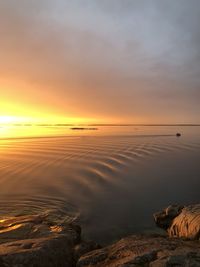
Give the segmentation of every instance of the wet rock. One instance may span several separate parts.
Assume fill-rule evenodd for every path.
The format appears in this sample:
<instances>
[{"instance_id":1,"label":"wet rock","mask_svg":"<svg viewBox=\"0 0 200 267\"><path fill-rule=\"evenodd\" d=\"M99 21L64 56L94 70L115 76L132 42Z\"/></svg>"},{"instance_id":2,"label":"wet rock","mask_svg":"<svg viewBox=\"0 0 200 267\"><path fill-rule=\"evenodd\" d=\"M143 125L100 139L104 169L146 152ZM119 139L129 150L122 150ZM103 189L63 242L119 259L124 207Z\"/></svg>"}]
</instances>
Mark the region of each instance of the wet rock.
<instances>
[{"instance_id":1,"label":"wet rock","mask_svg":"<svg viewBox=\"0 0 200 267\"><path fill-rule=\"evenodd\" d=\"M169 236L172 237L181 237L191 239L199 239L200 237L200 204L196 204L194 205L190 205L185 207L179 206L170 206L166 209L165 209L161 212L154 214L154 218L157 225L158 226L166 230L167 230Z\"/></svg>"},{"instance_id":2,"label":"wet rock","mask_svg":"<svg viewBox=\"0 0 200 267\"><path fill-rule=\"evenodd\" d=\"M81 241L81 232L80 227L69 223L65 223L59 224L55 221L51 221L47 215L35 215L33 216L22 216L10 218L7 218L0 220L0 266L19 267L53 267L57 266L60 267L70 267L75 266L74 251L75 246Z\"/></svg>"},{"instance_id":3,"label":"wet rock","mask_svg":"<svg viewBox=\"0 0 200 267\"><path fill-rule=\"evenodd\" d=\"M78 267L93 267L91 266L100 267L137 267L141 266L146 267L146 266L155 267L190 266L200 266L200 246L200 242L189 241L185 241L177 239L171 239L160 237L134 236L129 237L125 238L110 246L100 249L91 252L87 254L82 256L79 260L77 264Z\"/></svg>"}]
</instances>

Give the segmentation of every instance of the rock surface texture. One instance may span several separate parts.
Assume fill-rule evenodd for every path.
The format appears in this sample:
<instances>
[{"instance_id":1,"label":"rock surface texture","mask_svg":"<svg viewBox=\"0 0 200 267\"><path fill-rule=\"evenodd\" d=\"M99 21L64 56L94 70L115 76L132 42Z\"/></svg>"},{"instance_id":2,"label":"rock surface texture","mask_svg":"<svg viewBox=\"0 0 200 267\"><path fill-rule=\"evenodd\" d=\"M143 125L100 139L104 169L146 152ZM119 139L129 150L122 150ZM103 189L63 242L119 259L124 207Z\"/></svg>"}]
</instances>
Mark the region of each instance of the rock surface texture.
<instances>
[{"instance_id":1,"label":"rock surface texture","mask_svg":"<svg viewBox=\"0 0 200 267\"><path fill-rule=\"evenodd\" d=\"M62 267L70 267L75 266L74 257L74 248L80 241L81 232L79 227L72 224L62 223L60 225L56 224L46 215L34 215L30 216L21 216L0 220L0 267L47 267L53 267L57 266Z\"/></svg>"},{"instance_id":2,"label":"rock surface texture","mask_svg":"<svg viewBox=\"0 0 200 267\"><path fill-rule=\"evenodd\" d=\"M185 207L181 206L170 206L161 212L154 214L154 218L157 225L158 226L167 230L169 237L180 237L189 239L193 240L197 240L200 239L200 204L195 204L197 205L190 205Z\"/></svg>"},{"instance_id":3,"label":"rock surface texture","mask_svg":"<svg viewBox=\"0 0 200 267\"><path fill-rule=\"evenodd\" d=\"M123 239L116 243L110 246L100 249L94 251L82 256L79 260L77 266L80 267L90 267L94 266L99 267L137 267L141 266L146 267L173 267L177 266L184 267L200 267L200 243L192 241L185 241L177 239L172 239L161 237L151 237L134 235Z\"/></svg>"},{"instance_id":4,"label":"rock surface texture","mask_svg":"<svg viewBox=\"0 0 200 267\"><path fill-rule=\"evenodd\" d=\"M146 267L200 267L200 244L199 240L200 234L200 204L185 207L174 205L170 206L161 212L154 214L155 221L158 226L165 229L168 233L169 237L160 236L134 235L123 239L109 246L102 248L94 242L85 242L81 240L81 231L80 227L59 216L57 217L46 214L0 218L0 267L94 267L137 267L141 266Z\"/></svg>"}]
</instances>

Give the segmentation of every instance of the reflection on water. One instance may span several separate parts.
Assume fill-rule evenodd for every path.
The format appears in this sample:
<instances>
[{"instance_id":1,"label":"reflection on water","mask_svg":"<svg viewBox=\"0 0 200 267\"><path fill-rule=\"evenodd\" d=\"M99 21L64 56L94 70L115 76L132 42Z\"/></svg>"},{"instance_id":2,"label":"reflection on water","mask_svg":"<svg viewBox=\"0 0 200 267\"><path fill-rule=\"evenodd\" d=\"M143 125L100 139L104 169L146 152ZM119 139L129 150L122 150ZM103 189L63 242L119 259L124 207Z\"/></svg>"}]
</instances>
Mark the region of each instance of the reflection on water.
<instances>
[{"instance_id":1,"label":"reflection on water","mask_svg":"<svg viewBox=\"0 0 200 267\"><path fill-rule=\"evenodd\" d=\"M109 241L123 235L137 231L149 231L153 228L152 216L153 212L171 203L190 203L199 201L199 179L198 175L200 170L199 162L200 154L200 127L180 127L176 126L158 127L141 127L136 126L126 127L99 127L98 131L71 131L69 127L19 126L1 128L0 153L0 212L2 219L6 216L11 216L49 212L66 217L70 220L78 219L83 227L85 236L102 241ZM13 138L22 136L31 137L47 136L44 138ZM180 139L175 136L176 131L183 134Z\"/></svg>"}]
</instances>

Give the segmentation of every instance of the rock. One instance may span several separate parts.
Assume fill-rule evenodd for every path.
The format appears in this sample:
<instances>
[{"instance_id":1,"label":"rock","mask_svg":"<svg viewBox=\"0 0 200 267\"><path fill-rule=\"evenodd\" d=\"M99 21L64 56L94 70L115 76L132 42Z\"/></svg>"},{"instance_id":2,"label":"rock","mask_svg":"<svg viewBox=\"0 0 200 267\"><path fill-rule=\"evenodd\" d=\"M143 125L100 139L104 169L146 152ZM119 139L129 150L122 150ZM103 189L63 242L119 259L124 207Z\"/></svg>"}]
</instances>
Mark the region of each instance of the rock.
<instances>
[{"instance_id":1,"label":"rock","mask_svg":"<svg viewBox=\"0 0 200 267\"><path fill-rule=\"evenodd\" d=\"M197 251L194 252L190 250L186 249L185 252L183 249L182 251L176 250L174 252L172 251L166 251L162 252L162 257L157 259L157 260L151 263L150 263L149 267L172 267L176 266L185 267L199 267L200 265L200 253Z\"/></svg>"},{"instance_id":2,"label":"rock","mask_svg":"<svg viewBox=\"0 0 200 267\"><path fill-rule=\"evenodd\" d=\"M75 259L77 260L83 255L89 252L94 250L102 248L101 247L101 246L95 242L92 241L88 242L82 241L82 242L78 244L75 248L74 253Z\"/></svg>"},{"instance_id":3,"label":"rock","mask_svg":"<svg viewBox=\"0 0 200 267\"><path fill-rule=\"evenodd\" d=\"M169 228L172 223L174 218L179 215L184 207L185 206L175 205L171 205L162 211L154 214L154 219L157 226L166 230Z\"/></svg>"},{"instance_id":4,"label":"rock","mask_svg":"<svg viewBox=\"0 0 200 267\"><path fill-rule=\"evenodd\" d=\"M93 267L91 266L100 267L137 267L141 266L145 267L148 266L153 267L188 266L200 266L200 243L193 241L185 241L177 239L171 239L162 237L140 236L134 235L123 239L114 244L104 248L93 251L87 254L82 256L77 263L77 267Z\"/></svg>"},{"instance_id":5,"label":"rock","mask_svg":"<svg viewBox=\"0 0 200 267\"><path fill-rule=\"evenodd\" d=\"M182 237L190 239L200 239L200 204L196 204L198 205L191 205L184 208L180 214L176 217L174 219L169 229L168 228L168 233L170 237Z\"/></svg>"},{"instance_id":6,"label":"rock","mask_svg":"<svg viewBox=\"0 0 200 267\"><path fill-rule=\"evenodd\" d=\"M192 205L184 207L180 206L171 206L164 210L164 211L154 214L154 218L157 225L158 226L167 230L169 237L180 237L190 239L199 239L200 237L200 204L195 204L197 205Z\"/></svg>"},{"instance_id":7,"label":"rock","mask_svg":"<svg viewBox=\"0 0 200 267\"><path fill-rule=\"evenodd\" d=\"M81 240L81 228L74 224L47 214L43 214L27 216L20 216L0 219L0 267L93 267L135 267L139 266L148 267L172 267L176 266L187 267L196 267L200 266L200 242L197 240L186 240L185 238L192 239L199 239L200 235L200 204L185 207L177 205L172 205L161 212L154 214L154 218L158 226L167 230L169 237L165 237L156 235L134 235L123 239L109 246L102 248L95 242L85 242ZM185 237L183 239L178 237Z\"/></svg>"},{"instance_id":8,"label":"rock","mask_svg":"<svg viewBox=\"0 0 200 267\"><path fill-rule=\"evenodd\" d=\"M0 246L0 257L2 261L5 266L16 267L28 266L31 267L44 267L65 266L69 267L73 266L73 241L66 236L65 235L61 236L56 235L48 238L42 238L22 240L18 241L5 243Z\"/></svg>"},{"instance_id":9,"label":"rock","mask_svg":"<svg viewBox=\"0 0 200 267\"><path fill-rule=\"evenodd\" d=\"M81 235L80 227L69 223L64 223L58 224L54 221L51 221L48 215L35 215L31 216L21 216L0 220L0 266L11 267L56 267L70 267L75 266L74 253L74 249L77 244L80 243Z\"/></svg>"}]
</instances>

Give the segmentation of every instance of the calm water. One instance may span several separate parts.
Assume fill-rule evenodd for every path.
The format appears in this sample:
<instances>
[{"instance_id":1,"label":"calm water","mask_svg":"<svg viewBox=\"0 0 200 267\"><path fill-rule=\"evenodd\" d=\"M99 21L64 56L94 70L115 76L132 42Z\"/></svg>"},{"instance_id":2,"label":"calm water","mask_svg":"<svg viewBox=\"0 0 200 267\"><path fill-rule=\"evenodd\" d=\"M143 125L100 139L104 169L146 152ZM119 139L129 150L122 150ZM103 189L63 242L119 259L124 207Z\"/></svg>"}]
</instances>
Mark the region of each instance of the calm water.
<instances>
[{"instance_id":1,"label":"calm water","mask_svg":"<svg viewBox=\"0 0 200 267\"><path fill-rule=\"evenodd\" d=\"M149 127L135 126L98 127L98 130L72 130L68 127L60 126L15 126L6 127L1 125L0 130L0 216L26 214L47 211L56 213L70 220L77 220L82 226L84 235L100 242L108 242L130 233L151 231L154 227L152 213L171 203L177 203L186 204L199 202L200 188L199 174L200 170L200 127L156 126ZM179 139L174 135L179 131L183 134Z\"/></svg>"}]
</instances>

